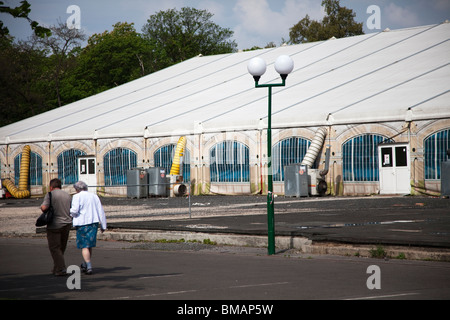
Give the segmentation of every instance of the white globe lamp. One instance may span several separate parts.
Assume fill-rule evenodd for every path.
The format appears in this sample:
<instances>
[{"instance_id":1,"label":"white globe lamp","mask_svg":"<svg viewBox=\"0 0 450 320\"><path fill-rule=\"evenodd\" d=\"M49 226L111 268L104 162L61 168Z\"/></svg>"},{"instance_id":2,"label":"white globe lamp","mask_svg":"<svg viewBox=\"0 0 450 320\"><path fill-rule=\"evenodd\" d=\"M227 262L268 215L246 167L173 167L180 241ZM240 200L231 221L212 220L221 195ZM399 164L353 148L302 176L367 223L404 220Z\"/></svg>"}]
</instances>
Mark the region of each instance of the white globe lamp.
<instances>
[{"instance_id":1,"label":"white globe lamp","mask_svg":"<svg viewBox=\"0 0 450 320\"><path fill-rule=\"evenodd\" d=\"M254 77L255 81L259 82L260 77L266 72L267 66L266 62L261 58L257 57L250 60L247 67L249 73Z\"/></svg>"},{"instance_id":2,"label":"white globe lamp","mask_svg":"<svg viewBox=\"0 0 450 320\"><path fill-rule=\"evenodd\" d=\"M294 61L290 57L286 55L281 55L283 56L278 57L275 63L275 69L281 76L284 81L293 70L294 68Z\"/></svg>"}]
</instances>

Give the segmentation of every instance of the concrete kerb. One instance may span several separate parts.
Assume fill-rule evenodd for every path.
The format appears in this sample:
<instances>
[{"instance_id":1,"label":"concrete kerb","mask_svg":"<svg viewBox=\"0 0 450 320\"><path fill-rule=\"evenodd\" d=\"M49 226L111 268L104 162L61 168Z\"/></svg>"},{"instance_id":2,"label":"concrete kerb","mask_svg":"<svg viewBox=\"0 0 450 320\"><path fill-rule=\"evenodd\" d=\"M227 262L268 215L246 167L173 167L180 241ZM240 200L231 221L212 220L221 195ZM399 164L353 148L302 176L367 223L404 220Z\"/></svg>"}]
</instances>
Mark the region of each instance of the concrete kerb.
<instances>
[{"instance_id":1,"label":"concrete kerb","mask_svg":"<svg viewBox=\"0 0 450 320\"><path fill-rule=\"evenodd\" d=\"M230 234L172 231L147 231L127 229L121 229L120 231L110 230L104 233L98 233L98 240L103 241L146 242L155 242L160 240L175 241L181 240L202 242L207 240L220 246L233 246L238 247L261 248L267 247L267 236L242 235ZM276 236L276 251L283 252L289 251L293 253L317 255L351 256L356 257L369 258L374 256L374 251L378 249L378 245L366 245L350 244L331 242L314 242L305 237ZM450 262L450 249L429 248L421 247L397 246L383 245L379 247L382 258L389 259L423 260L447 262ZM41 230L35 233L0 232L0 237L45 238L45 231ZM70 240L76 239L75 231L71 231Z\"/></svg>"},{"instance_id":2,"label":"concrete kerb","mask_svg":"<svg viewBox=\"0 0 450 320\"><path fill-rule=\"evenodd\" d=\"M183 239L186 241L197 241L201 242L205 240L209 240L219 245L247 247L256 247L261 248L267 246L267 236L241 235L231 234L209 233L175 231L151 231L147 232L123 229L119 232L112 231L99 235L99 239L105 240L126 241L138 241L177 240ZM303 251L313 242L308 239L301 237L281 237L276 237L276 247L282 249L295 249Z\"/></svg>"},{"instance_id":3,"label":"concrete kerb","mask_svg":"<svg viewBox=\"0 0 450 320\"><path fill-rule=\"evenodd\" d=\"M450 250L446 249L436 249L417 247L396 246L384 245L379 246L375 245L359 245L353 244L349 245L345 244L327 243L316 243L306 248L307 252L311 254L322 254L346 256L367 257L365 258L375 257L387 259L423 260L447 262L450 262ZM382 256L376 256L379 252Z\"/></svg>"},{"instance_id":4,"label":"concrete kerb","mask_svg":"<svg viewBox=\"0 0 450 320\"><path fill-rule=\"evenodd\" d=\"M384 259L427 260L446 262L450 262L450 249L429 248L398 246L384 246L351 244L324 242L314 242L305 237L298 237L278 236L275 238L277 251L282 251L291 250L302 254L321 255L351 256L358 257L374 257L374 254L378 249ZM119 231L109 231L98 235L98 239L107 241L154 242L159 240L176 241L183 239L186 241L196 241L201 242L208 240L222 246L230 246L262 248L267 247L267 236L238 235L234 234L207 233L195 232L171 231L152 231L144 232L141 230L127 230L123 229Z\"/></svg>"}]
</instances>

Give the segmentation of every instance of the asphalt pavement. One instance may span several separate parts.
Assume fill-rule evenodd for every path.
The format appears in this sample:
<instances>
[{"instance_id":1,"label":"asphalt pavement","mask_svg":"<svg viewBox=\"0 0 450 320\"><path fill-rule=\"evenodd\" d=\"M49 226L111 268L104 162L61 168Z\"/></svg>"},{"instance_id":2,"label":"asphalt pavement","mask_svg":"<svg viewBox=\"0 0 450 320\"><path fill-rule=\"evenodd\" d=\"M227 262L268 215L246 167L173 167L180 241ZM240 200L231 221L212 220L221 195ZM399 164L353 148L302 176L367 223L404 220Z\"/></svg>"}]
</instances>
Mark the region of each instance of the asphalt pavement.
<instances>
[{"instance_id":1,"label":"asphalt pavement","mask_svg":"<svg viewBox=\"0 0 450 320\"><path fill-rule=\"evenodd\" d=\"M180 311L187 312L197 305L191 300L234 300L233 308L242 308L248 299L265 300L339 299L449 299L449 265L446 259L429 259L438 261L363 258L355 255L340 256L328 255L315 255L295 250L278 250L276 255L268 256L265 248L205 244L196 242L155 242L99 241L93 256L95 274L91 276L81 275L80 290L69 288L68 283L77 277L56 278L50 274L51 261L45 238L22 238L18 236L0 238L0 299L50 299L179 300L165 306L167 314L180 315ZM352 198L348 197L298 198L276 197L275 202L275 225L276 237L299 238L309 239L312 244L325 244L338 247L342 246L377 245L421 248L425 252L443 252L450 253L450 200L444 198L375 196ZM103 198L102 203L116 214L110 216L109 231L104 235L147 234L185 234L214 235L218 237L241 236L250 238L267 236L266 196L205 196L191 198L191 218L181 215L171 215L172 211L180 213L179 207L185 205L186 199L172 199L164 203L164 215L160 219L148 220L146 216L162 214L162 199L141 199ZM78 266L82 256L71 238L66 253L66 264ZM42 199L11 200L3 201L3 207L12 208L36 206ZM290 315L298 306L294 303L286 307L274 304L275 311L288 310ZM213 315L219 314L228 303L222 302L210 308ZM374 278L381 283L381 289L370 288L370 283ZM372 266L379 267L379 274L370 272Z\"/></svg>"},{"instance_id":2,"label":"asphalt pavement","mask_svg":"<svg viewBox=\"0 0 450 320\"><path fill-rule=\"evenodd\" d=\"M86 275L75 271L83 260L74 240L69 240L65 256L70 276L57 278L49 273L53 264L45 238L0 238L0 298L9 313L8 307L17 314L35 316L36 309L26 308L18 309L15 300L89 300L99 308L94 308L100 317L116 317L120 301L141 300L159 300L152 303L134 304L130 312L138 312L150 317L161 313L170 318L177 316L182 319L195 307L204 306L210 308L210 314L193 315L188 318L217 318L230 316L230 306L233 306L232 318L241 315L253 319L259 315L236 310L256 305L270 305L273 310L272 315L276 318L288 318L312 307L310 303L302 305L298 300L399 300L448 300L450 296L450 264L446 262L351 257L324 255L309 255L288 252L271 256L266 255L263 248L235 247L207 245L195 243L184 244L176 243L139 243L116 241L98 241L92 255L93 275ZM332 316L340 312L348 316L349 308L328 308ZM113 305L106 308L91 300L112 300ZM398 308L401 317L412 308ZM136 306L142 306L142 310L137 311Z\"/></svg>"}]
</instances>

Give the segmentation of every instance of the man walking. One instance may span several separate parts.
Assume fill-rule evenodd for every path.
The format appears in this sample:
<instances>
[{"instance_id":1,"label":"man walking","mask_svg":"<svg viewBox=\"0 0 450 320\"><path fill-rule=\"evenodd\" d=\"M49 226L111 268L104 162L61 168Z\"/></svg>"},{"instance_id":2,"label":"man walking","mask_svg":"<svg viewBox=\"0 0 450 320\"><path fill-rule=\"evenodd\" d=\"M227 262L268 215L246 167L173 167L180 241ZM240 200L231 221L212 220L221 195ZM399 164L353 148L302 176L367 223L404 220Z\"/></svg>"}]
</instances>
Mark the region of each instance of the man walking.
<instances>
[{"instance_id":1,"label":"man walking","mask_svg":"<svg viewBox=\"0 0 450 320\"><path fill-rule=\"evenodd\" d=\"M57 276L67 276L64 256L72 224L72 218L70 214L71 199L70 195L61 189L61 181L58 179L54 179L50 181L51 203L54 209L53 221L47 225L46 230L49 249L54 263L52 273ZM41 206L41 209L44 213L50 206L50 198L48 193L47 193Z\"/></svg>"}]
</instances>

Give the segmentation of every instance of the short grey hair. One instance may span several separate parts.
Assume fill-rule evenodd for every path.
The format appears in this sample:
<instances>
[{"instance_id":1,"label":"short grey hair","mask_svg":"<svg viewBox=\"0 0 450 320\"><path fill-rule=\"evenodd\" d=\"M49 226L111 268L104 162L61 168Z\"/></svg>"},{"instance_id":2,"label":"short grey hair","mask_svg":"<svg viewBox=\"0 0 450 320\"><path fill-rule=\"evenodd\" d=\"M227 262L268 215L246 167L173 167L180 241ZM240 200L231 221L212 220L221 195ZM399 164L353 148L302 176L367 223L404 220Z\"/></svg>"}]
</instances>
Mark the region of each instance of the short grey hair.
<instances>
[{"instance_id":1,"label":"short grey hair","mask_svg":"<svg viewBox=\"0 0 450 320\"><path fill-rule=\"evenodd\" d=\"M84 191L88 191L88 187L86 183L82 181L77 181L79 182L76 182L73 186L77 192Z\"/></svg>"}]
</instances>

